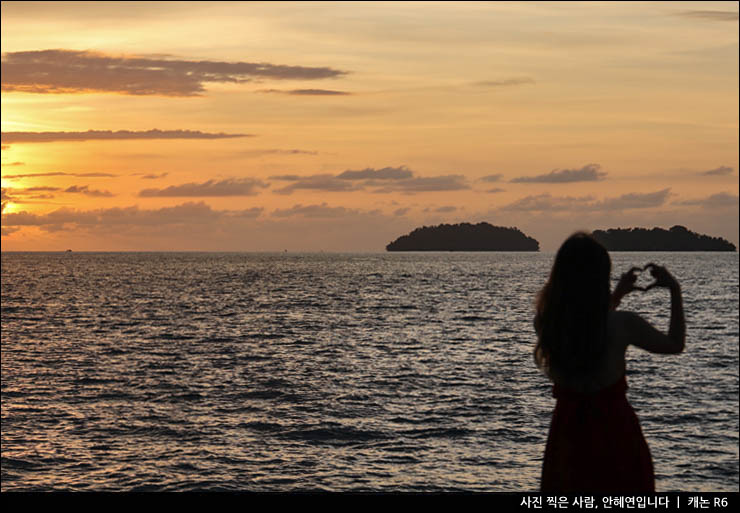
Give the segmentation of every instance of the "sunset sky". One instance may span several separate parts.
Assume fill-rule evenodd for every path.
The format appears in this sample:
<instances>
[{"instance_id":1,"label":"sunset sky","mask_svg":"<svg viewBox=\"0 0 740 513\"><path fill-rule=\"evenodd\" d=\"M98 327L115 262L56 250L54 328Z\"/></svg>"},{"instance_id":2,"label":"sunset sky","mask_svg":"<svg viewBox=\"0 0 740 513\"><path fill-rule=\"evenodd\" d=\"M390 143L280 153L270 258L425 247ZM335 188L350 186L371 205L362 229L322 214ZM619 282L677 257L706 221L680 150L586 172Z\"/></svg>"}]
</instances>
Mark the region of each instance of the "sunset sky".
<instances>
[{"instance_id":1,"label":"sunset sky","mask_svg":"<svg viewBox=\"0 0 740 513\"><path fill-rule=\"evenodd\" d=\"M553 251L573 230L677 225L738 243L738 3L731 2L2 2L2 250L382 251L388 242L420 225L486 221L499 226L515 226L540 241L542 250Z\"/></svg>"}]
</instances>

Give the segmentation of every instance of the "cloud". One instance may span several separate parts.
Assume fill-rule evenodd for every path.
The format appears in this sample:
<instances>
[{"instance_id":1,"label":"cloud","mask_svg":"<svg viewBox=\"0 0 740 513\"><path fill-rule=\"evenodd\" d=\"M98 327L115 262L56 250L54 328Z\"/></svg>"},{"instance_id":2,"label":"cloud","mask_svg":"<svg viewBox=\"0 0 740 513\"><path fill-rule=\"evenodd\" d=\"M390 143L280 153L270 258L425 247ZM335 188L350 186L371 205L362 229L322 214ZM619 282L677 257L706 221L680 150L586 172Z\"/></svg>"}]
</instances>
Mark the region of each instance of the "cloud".
<instances>
[{"instance_id":1,"label":"cloud","mask_svg":"<svg viewBox=\"0 0 740 513\"><path fill-rule=\"evenodd\" d=\"M737 207L739 203L740 199L738 195L734 195L726 192L721 192L702 199L686 200L675 202L673 203L677 205L694 206L699 206L708 208L731 207Z\"/></svg>"},{"instance_id":2,"label":"cloud","mask_svg":"<svg viewBox=\"0 0 740 513\"><path fill-rule=\"evenodd\" d=\"M715 21L738 21L738 11L722 11L700 10L692 10L690 11L682 11L676 14L685 17L710 20Z\"/></svg>"},{"instance_id":3,"label":"cloud","mask_svg":"<svg viewBox=\"0 0 740 513\"><path fill-rule=\"evenodd\" d=\"M591 196L575 197L554 197L547 193L525 197L502 207L501 210L510 211L545 212L578 211L609 211L652 208L664 205L670 193L670 188L659 191L648 193L631 193L598 201Z\"/></svg>"},{"instance_id":4,"label":"cloud","mask_svg":"<svg viewBox=\"0 0 740 513\"><path fill-rule=\"evenodd\" d=\"M291 181L300 180L305 177L303 177L299 175L274 175L269 177L270 179L275 180ZM323 176L332 176L330 175L320 175Z\"/></svg>"},{"instance_id":5,"label":"cloud","mask_svg":"<svg viewBox=\"0 0 740 513\"><path fill-rule=\"evenodd\" d=\"M258 194L258 189L267 187L269 185L257 179L249 178L241 179L227 179L219 181L211 180L201 183L189 183L180 185L172 186L162 189L151 188L140 191L139 196L142 197L213 197L236 196L250 196Z\"/></svg>"},{"instance_id":6,"label":"cloud","mask_svg":"<svg viewBox=\"0 0 740 513\"><path fill-rule=\"evenodd\" d=\"M589 196L583 197L554 197L547 193L544 194L527 196L502 207L501 210L510 211L526 211L530 212L545 211L549 212L567 210L578 208L577 205L583 205L593 201L593 197Z\"/></svg>"},{"instance_id":7,"label":"cloud","mask_svg":"<svg viewBox=\"0 0 740 513\"><path fill-rule=\"evenodd\" d=\"M234 211L214 209L202 202L189 202L178 206L150 210L135 207L87 210L60 209L46 213L15 212L3 214L3 249L12 249L16 233L11 234L6 248L6 235L12 231L34 235L34 231L55 232L59 235L49 237L51 247L70 247L81 250L123 251L130 250L174 251L282 251L286 248L290 251L379 251L392 239L413 229L415 223L406 217L381 214L378 210L356 209L352 207L332 206L325 203L297 205L277 211L275 217L258 206Z\"/></svg>"},{"instance_id":8,"label":"cloud","mask_svg":"<svg viewBox=\"0 0 740 513\"><path fill-rule=\"evenodd\" d=\"M410 178L413 176L413 172L405 166L401 166L396 168L391 167L387 167L380 169L367 168L363 170L347 170L338 175L336 178L348 180L365 180L369 179L374 180L394 180Z\"/></svg>"},{"instance_id":9,"label":"cloud","mask_svg":"<svg viewBox=\"0 0 740 513\"><path fill-rule=\"evenodd\" d=\"M225 212L216 212L204 203L194 203L190 202L174 207L166 207L155 210L142 210L136 207L100 209L88 211L83 211L66 208L59 209L45 214L36 214L23 211L3 215L2 222L4 226L16 227L23 226L38 226L49 231L55 231L64 225L93 226L129 225L142 226L156 226L181 223L192 224L199 224L224 216Z\"/></svg>"},{"instance_id":10,"label":"cloud","mask_svg":"<svg viewBox=\"0 0 740 513\"><path fill-rule=\"evenodd\" d=\"M490 175L484 176L478 180L490 183L496 182L500 181L503 176L502 174L494 174Z\"/></svg>"},{"instance_id":11,"label":"cloud","mask_svg":"<svg viewBox=\"0 0 740 513\"><path fill-rule=\"evenodd\" d=\"M43 186L36 187L31 187L19 189L13 189L14 192L23 194L24 193L48 192L60 191L61 189L57 187Z\"/></svg>"},{"instance_id":12,"label":"cloud","mask_svg":"<svg viewBox=\"0 0 740 513\"><path fill-rule=\"evenodd\" d=\"M662 206L666 201L670 193L670 187L660 191L649 193L631 193L622 195L616 198L608 198L599 203L595 204L596 209L601 210L616 210L640 208L648 208Z\"/></svg>"},{"instance_id":13,"label":"cloud","mask_svg":"<svg viewBox=\"0 0 740 513\"><path fill-rule=\"evenodd\" d=\"M582 168L576 169L554 170L547 174L529 177L521 177L512 179L511 182L516 183L567 183L589 181L596 181L603 180L607 173L599 171L601 167L599 164L588 164Z\"/></svg>"},{"instance_id":14,"label":"cloud","mask_svg":"<svg viewBox=\"0 0 740 513\"><path fill-rule=\"evenodd\" d=\"M247 150L236 153L239 157L257 157L265 155L318 155L320 152L315 151L296 149L255 149L253 150Z\"/></svg>"},{"instance_id":15,"label":"cloud","mask_svg":"<svg viewBox=\"0 0 740 513\"><path fill-rule=\"evenodd\" d=\"M712 170L704 171L699 173L700 175L711 176L723 176L732 174L734 170L732 167L726 166L721 166Z\"/></svg>"},{"instance_id":16,"label":"cloud","mask_svg":"<svg viewBox=\"0 0 740 513\"><path fill-rule=\"evenodd\" d=\"M309 218L338 218L345 217L351 214L356 214L361 211L340 207L329 207L325 202L320 205L309 205L305 206L298 204L288 209L276 209L271 215L278 218L301 216Z\"/></svg>"},{"instance_id":17,"label":"cloud","mask_svg":"<svg viewBox=\"0 0 740 513\"><path fill-rule=\"evenodd\" d=\"M67 190L63 190L59 187L43 186L33 187L21 188L11 187L2 189L2 199L4 207L9 202L17 204L35 203L39 200L49 200L55 197L52 193L65 192L86 194L91 196L104 197L113 196L108 191L90 191L87 187L81 188L74 186Z\"/></svg>"},{"instance_id":18,"label":"cloud","mask_svg":"<svg viewBox=\"0 0 740 513\"><path fill-rule=\"evenodd\" d=\"M299 96L343 96L350 95L353 93L343 91L320 89L299 89L289 90L267 89L258 91L264 93L274 93Z\"/></svg>"},{"instance_id":19,"label":"cloud","mask_svg":"<svg viewBox=\"0 0 740 513\"><path fill-rule=\"evenodd\" d=\"M152 180L156 179L165 178L170 173L166 172L162 172L164 173L156 174L151 173L149 174L136 174L133 176L140 176L142 180L143 179Z\"/></svg>"},{"instance_id":20,"label":"cloud","mask_svg":"<svg viewBox=\"0 0 740 513\"><path fill-rule=\"evenodd\" d=\"M64 49L50 49L38 51L7 52L2 56L2 92L50 93L114 93L128 95L153 95L183 97L201 95L205 90L204 84L210 82L233 83L245 83L256 79L293 80L311 80L342 77L348 72L326 67L291 66L258 62L226 62L202 60L181 60L150 56L120 56L91 51L80 51Z\"/></svg>"},{"instance_id":21,"label":"cloud","mask_svg":"<svg viewBox=\"0 0 740 513\"><path fill-rule=\"evenodd\" d=\"M373 191L377 193L402 192L406 193L452 191L471 189L463 175L443 175L431 177L417 177L384 183L382 188ZM367 184L370 185L380 185L378 184Z\"/></svg>"},{"instance_id":22,"label":"cloud","mask_svg":"<svg viewBox=\"0 0 740 513\"><path fill-rule=\"evenodd\" d=\"M444 207L439 207L433 210L433 212L438 213L449 213L454 212L458 210L458 208L454 206L442 206Z\"/></svg>"},{"instance_id":23,"label":"cloud","mask_svg":"<svg viewBox=\"0 0 740 513\"><path fill-rule=\"evenodd\" d=\"M40 187L16 188L2 188L2 199L4 202L11 201L14 203L25 203L29 199L50 199L54 197L47 193L61 191L61 189L57 187L42 186Z\"/></svg>"},{"instance_id":24,"label":"cloud","mask_svg":"<svg viewBox=\"0 0 740 513\"><path fill-rule=\"evenodd\" d=\"M517 78L513 78L498 80L479 81L474 83L475 86L488 87L498 87L513 86L529 84L535 84L534 78L526 77L519 77Z\"/></svg>"},{"instance_id":25,"label":"cloud","mask_svg":"<svg viewBox=\"0 0 740 513\"><path fill-rule=\"evenodd\" d=\"M494 188L486 190L487 193L494 193L505 192L505 189L500 188L496 187L497 188Z\"/></svg>"},{"instance_id":26,"label":"cloud","mask_svg":"<svg viewBox=\"0 0 740 513\"><path fill-rule=\"evenodd\" d=\"M117 177L118 175L107 173L78 173L56 172L52 172L48 173L35 173L23 174L3 175L2 178L11 179L40 177L61 176L86 177Z\"/></svg>"},{"instance_id":27,"label":"cloud","mask_svg":"<svg viewBox=\"0 0 740 513\"><path fill-rule=\"evenodd\" d=\"M90 130L83 132L2 132L1 138L4 142L13 143L37 143L67 141L110 140L172 139L216 139L246 137L252 136L252 134L240 134L208 133L199 131L183 130L165 130L154 129L145 131L138 131L120 130L116 131L104 130Z\"/></svg>"},{"instance_id":28,"label":"cloud","mask_svg":"<svg viewBox=\"0 0 740 513\"><path fill-rule=\"evenodd\" d=\"M393 215L399 217L404 215L410 211L410 208L398 208L400 209L396 209L393 213Z\"/></svg>"},{"instance_id":29,"label":"cloud","mask_svg":"<svg viewBox=\"0 0 740 513\"><path fill-rule=\"evenodd\" d=\"M64 192L69 193L78 193L93 197L112 197L114 196L110 191L91 190L87 185L81 186L73 185L64 190Z\"/></svg>"},{"instance_id":30,"label":"cloud","mask_svg":"<svg viewBox=\"0 0 740 513\"><path fill-rule=\"evenodd\" d=\"M358 190L361 188L347 180L340 179L330 174L319 174L302 177L294 175L281 175L270 178L278 180L294 180L294 183L288 185L282 188L273 190L278 194L288 195L298 190L311 190L329 192L341 192Z\"/></svg>"},{"instance_id":31,"label":"cloud","mask_svg":"<svg viewBox=\"0 0 740 513\"><path fill-rule=\"evenodd\" d=\"M19 166L26 165L22 162L13 162L11 163L6 163L0 164L4 167Z\"/></svg>"},{"instance_id":32,"label":"cloud","mask_svg":"<svg viewBox=\"0 0 740 513\"><path fill-rule=\"evenodd\" d=\"M244 218L251 219L259 217L264 210L264 208L260 207L254 207L252 208L246 209L239 211L228 211L227 213L230 217L237 218Z\"/></svg>"},{"instance_id":33,"label":"cloud","mask_svg":"<svg viewBox=\"0 0 740 513\"><path fill-rule=\"evenodd\" d=\"M387 167L379 169L368 168L361 170L346 170L338 175L322 174L305 176L291 175L277 175L269 177L275 180L294 181L290 185L273 191L278 194L291 194L297 190L313 190L329 192L340 192L362 190L369 188L374 188L373 192L380 193L400 192L407 193L462 190L471 188L463 175L446 175L430 177L416 177L413 172L405 166L398 167Z\"/></svg>"}]
</instances>

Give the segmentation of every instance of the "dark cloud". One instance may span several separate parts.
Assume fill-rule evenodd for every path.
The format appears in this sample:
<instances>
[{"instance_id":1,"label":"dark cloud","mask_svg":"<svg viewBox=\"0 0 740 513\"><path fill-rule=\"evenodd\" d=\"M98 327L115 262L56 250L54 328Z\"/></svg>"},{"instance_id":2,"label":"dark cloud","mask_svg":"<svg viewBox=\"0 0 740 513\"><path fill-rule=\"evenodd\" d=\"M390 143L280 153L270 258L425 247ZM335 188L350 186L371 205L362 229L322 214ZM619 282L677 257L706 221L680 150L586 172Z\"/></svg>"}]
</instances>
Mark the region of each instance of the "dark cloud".
<instances>
[{"instance_id":1,"label":"dark cloud","mask_svg":"<svg viewBox=\"0 0 740 513\"><path fill-rule=\"evenodd\" d=\"M410 211L410 208L400 208L396 210L395 210L393 214L395 216L402 216L404 215Z\"/></svg>"},{"instance_id":2,"label":"dark cloud","mask_svg":"<svg viewBox=\"0 0 740 513\"><path fill-rule=\"evenodd\" d=\"M138 131L120 130L116 131L104 130L90 130L83 132L2 132L1 138L4 142L15 143L36 143L66 141L112 140L172 139L216 139L246 137L253 136L249 134L208 133L199 131L183 130L165 130L154 129L145 131Z\"/></svg>"},{"instance_id":3,"label":"dark cloud","mask_svg":"<svg viewBox=\"0 0 740 513\"><path fill-rule=\"evenodd\" d=\"M46 200L53 199L54 195L48 193L56 193L61 192L65 193L82 194L93 197L113 197L114 195L108 191L93 190L86 186L80 186L74 185L64 189L58 187L44 186L21 188L3 188L2 193L2 199L5 201L11 201L14 203L33 203L33 200Z\"/></svg>"},{"instance_id":4,"label":"dark cloud","mask_svg":"<svg viewBox=\"0 0 740 513\"><path fill-rule=\"evenodd\" d=\"M211 180L201 183L190 183L168 187L163 189L156 189L154 188L141 190L138 196L143 197L212 197L235 196L251 196L259 193L258 189L267 187L267 184L259 180L251 178L245 178L241 179L228 179L219 181Z\"/></svg>"},{"instance_id":5,"label":"dark cloud","mask_svg":"<svg viewBox=\"0 0 740 513\"><path fill-rule=\"evenodd\" d=\"M164 172L163 173L157 174L144 174L138 175L143 179L152 180L156 179L165 178L170 173Z\"/></svg>"},{"instance_id":6,"label":"dark cloud","mask_svg":"<svg viewBox=\"0 0 740 513\"><path fill-rule=\"evenodd\" d=\"M38 187L18 188L3 188L3 200L11 200L15 203L22 203L29 199L51 199L54 197L48 193L61 191L62 188L46 186L42 186Z\"/></svg>"},{"instance_id":7,"label":"dark cloud","mask_svg":"<svg viewBox=\"0 0 740 513\"><path fill-rule=\"evenodd\" d=\"M7 179L28 178L40 177L61 176L86 177L86 178L95 177L117 177L118 175L107 173L78 173L56 172L51 172L49 173L35 173L23 174L3 175L2 177Z\"/></svg>"},{"instance_id":8,"label":"dark cloud","mask_svg":"<svg viewBox=\"0 0 740 513\"><path fill-rule=\"evenodd\" d=\"M710 208L725 207L738 207L740 197L726 192L721 192L702 199L686 200L673 203L679 205L694 206L698 206Z\"/></svg>"},{"instance_id":9,"label":"dark cloud","mask_svg":"<svg viewBox=\"0 0 740 513\"><path fill-rule=\"evenodd\" d=\"M701 172L698 174L709 176L723 176L732 174L734 170L732 167L726 166L721 166L711 170Z\"/></svg>"},{"instance_id":10,"label":"dark cloud","mask_svg":"<svg viewBox=\"0 0 740 513\"><path fill-rule=\"evenodd\" d=\"M487 183L499 182L503 176L502 174L491 174L493 175L488 175L484 176L479 179L480 181L489 182Z\"/></svg>"},{"instance_id":11,"label":"dark cloud","mask_svg":"<svg viewBox=\"0 0 740 513\"><path fill-rule=\"evenodd\" d=\"M454 212L458 210L458 208L454 206L442 206L444 207L439 207L433 210L433 212L438 213L449 213Z\"/></svg>"},{"instance_id":12,"label":"dark cloud","mask_svg":"<svg viewBox=\"0 0 740 513\"><path fill-rule=\"evenodd\" d=\"M78 193L93 197L112 197L114 196L110 191L91 190L87 185L81 186L73 185L64 190L64 192L69 193Z\"/></svg>"},{"instance_id":13,"label":"dark cloud","mask_svg":"<svg viewBox=\"0 0 740 513\"><path fill-rule=\"evenodd\" d=\"M3 200L11 201L14 203L33 203L33 200L47 200L52 199L56 196L48 193L60 193L81 194L93 197L111 197L115 196L111 192L91 189L86 185L83 186L73 185L64 189L57 187L47 186L43 186L20 188L3 188Z\"/></svg>"},{"instance_id":14,"label":"dark cloud","mask_svg":"<svg viewBox=\"0 0 740 513\"><path fill-rule=\"evenodd\" d=\"M242 83L258 79L293 80L311 80L341 77L347 72L327 67L315 67L293 66L251 62L232 62L180 60L150 56L115 56L99 52L58 49L37 51L7 52L2 56L2 91L36 93L79 93L102 92L132 95L198 96L205 91L204 84L209 82Z\"/></svg>"},{"instance_id":15,"label":"dark cloud","mask_svg":"<svg viewBox=\"0 0 740 513\"><path fill-rule=\"evenodd\" d=\"M360 213L359 211L345 208L346 207L329 207L325 202L320 205L309 205L305 206L298 204L291 208L287 209L277 209L272 214L273 217L281 218L285 217L300 216L312 218L329 218L346 217L347 215Z\"/></svg>"},{"instance_id":16,"label":"dark cloud","mask_svg":"<svg viewBox=\"0 0 740 513\"><path fill-rule=\"evenodd\" d=\"M319 174L302 177L291 175L282 175L271 178L282 180L294 180L294 183L290 184L285 187L278 189L273 191L278 194L288 195L298 190L309 190L329 192L339 192L359 190L361 188L347 180L340 179L330 174Z\"/></svg>"},{"instance_id":17,"label":"dark cloud","mask_svg":"<svg viewBox=\"0 0 740 513\"><path fill-rule=\"evenodd\" d=\"M598 181L604 179L607 173L599 171L601 167L599 164L588 164L582 168L575 169L554 170L547 174L529 177L520 177L512 179L511 182L516 183L567 183L589 181Z\"/></svg>"},{"instance_id":18,"label":"dark cloud","mask_svg":"<svg viewBox=\"0 0 740 513\"><path fill-rule=\"evenodd\" d=\"M22 162L13 162L11 163L6 163L0 164L4 167L19 166L26 165Z\"/></svg>"},{"instance_id":19,"label":"dark cloud","mask_svg":"<svg viewBox=\"0 0 740 513\"><path fill-rule=\"evenodd\" d=\"M505 192L505 189L499 188L494 188L486 190L487 193L494 193Z\"/></svg>"},{"instance_id":20,"label":"dark cloud","mask_svg":"<svg viewBox=\"0 0 740 513\"><path fill-rule=\"evenodd\" d=\"M31 187L20 189L14 189L18 192L22 191L25 193L48 192L52 192L62 190L57 187L43 186L39 186L37 187Z\"/></svg>"},{"instance_id":21,"label":"dark cloud","mask_svg":"<svg viewBox=\"0 0 740 513\"><path fill-rule=\"evenodd\" d=\"M416 177L408 179L394 181L387 183L383 183L381 188L373 191L377 193L401 192L406 193L429 192L451 191L471 189L464 176L460 175L442 175L431 177ZM379 184L368 184L371 185L381 185Z\"/></svg>"},{"instance_id":22,"label":"dark cloud","mask_svg":"<svg viewBox=\"0 0 740 513\"><path fill-rule=\"evenodd\" d=\"M510 78L506 79L496 80L481 81L474 83L474 85L484 87L494 87L513 86L529 84L534 84L535 82L533 78L527 77L518 77L516 78Z\"/></svg>"},{"instance_id":23,"label":"dark cloud","mask_svg":"<svg viewBox=\"0 0 740 513\"><path fill-rule=\"evenodd\" d=\"M296 149L256 149L243 151L237 153L238 156L255 157L266 155L318 155L320 152L315 151Z\"/></svg>"},{"instance_id":24,"label":"dark cloud","mask_svg":"<svg viewBox=\"0 0 740 513\"><path fill-rule=\"evenodd\" d=\"M413 172L405 166L398 167L387 167L379 169L368 168L361 170L346 170L338 175L322 174L305 176L291 175L278 175L269 177L275 179L295 182L273 192L280 194L291 194L297 190L312 190L330 192L338 192L371 189L376 193L402 192L407 193L461 190L470 188L464 176L460 175L446 175L431 177L415 177Z\"/></svg>"},{"instance_id":25,"label":"dark cloud","mask_svg":"<svg viewBox=\"0 0 740 513\"><path fill-rule=\"evenodd\" d=\"M363 170L347 170L338 175L336 178L348 180L394 180L411 178L413 176L413 172L405 166L401 166L396 168L388 167L377 169L367 168Z\"/></svg>"},{"instance_id":26,"label":"dark cloud","mask_svg":"<svg viewBox=\"0 0 740 513\"><path fill-rule=\"evenodd\" d=\"M578 211L611 211L650 208L663 206L671 193L669 188L651 193L631 193L612 198L607 198L601 201L595 200L592 196L574 197L553 197L548 193L525 197L503 207L502 210L511 211L545 212Z\"/></svg>"},{"instance_id":27,"label":"dark cloud","mask_svg":"<svg viewBox=\"0 0 740 513\"><path fill-rule=\"evenodd\" d=\"M273 180L292 181L301 180L302 177L299 175L274 175L269 177L269 178ZM330 175L323 175L326 176L332 176Z\"/></svg>"},{"instance_id":28,"label":"dark cloud","mask_svg":"<svg viewBox=\"0 0 740 513\"><path fill-rule=\"evenodd\" d=\"M253 207L253 208L241 210L242 211L228 211L227 213L230 217L237 218L243 218L252 219L256 218L260 216L264 210L262 207Z\"/></svg>"},{"instance_id":29,"label":"dark cloud","mask_svg":"<svg viewBox=\"0 0 740 513\"><path fill-rule=\"evenodd\" d=\"M510 211L519 211L536 212L540 211L549 212L576 209L583 205L593 201L592 196L580 197L554 197L547 193L537 195L527 196L500 208L503 210Z\"/></svg>"},{"instance_id":30,"label":"dark cloud","mask_svg":"<svg viewBox=\"0 0 740 513\"><path fill-rule=\"evenodd\" d=\"M692 10L690 11L684 11L677 13L679 16L716 21L738 21L738 11L723 11L701 10Z\"/></svg>"},{"instance_id":31,"label":"dark cloud","mask_svg":"<svg viewBox=\"0 0 740 513\"><path fill-rule=\"evenodd\" d=\"M27 229L30 235L34 230L57 231L63 234L66 247L83 249L124 250L135 248L158 251L283 251L286 247L290 251L379 251L390 240L413 229L415 224L405 216L385 215L378 211L328 205L324 203L299 205L281 210L274 216L258 207L241 210L215 210L202 202L152 210L135 207L88 210L59 209L45 214L25 212L3 213L3 236L13 231ZM3 237L3 250L6 249L6 241Z\"/></svg>"},{"instance_id":32,"label":"dark cloud","mask_svg":"<svg viewBox=\"0 0 740 513\"><path fill-rule=\"evenodd\" d=\"M666 201L670 194L670 187L660 191L649 193L631 193L622 195L616 198L608 198L600 202L595 204L596 210L616 210L642 208L648 208L662 206Z\"/></svg>"},{"instance_id":33,"label":"dark cloud","mask_svg":"<svg viewBox=\"0 0 740 513\"><path fill-rule=\"evenodd\" d=\"M23 212L4 214L2 221L4 226L16 227L23 226L37 226L50 231L58 230L65 225L92 226L130 225L143 226L156 226L181 223L190 224L199 224L224 216L224 212L213 211L206 203L187 203L173 207L167 207L155 210L142 210L136 207L100 209L89 211L82 211L65 208L60 209L44 214L38 214Z\"/></svg>"},{"instance_id":34,"label":"dark cloud","mask_svg":"<svg viewBox=\"0 0 740 513\"><path fill-rule=\"evenodd\" d=\"M320 89L299 89L289 90L267 89L258 91L265 93L274 93L299 96L343 96L350 95L353 93L343 91Z\"/></svg>"}]
</instances>

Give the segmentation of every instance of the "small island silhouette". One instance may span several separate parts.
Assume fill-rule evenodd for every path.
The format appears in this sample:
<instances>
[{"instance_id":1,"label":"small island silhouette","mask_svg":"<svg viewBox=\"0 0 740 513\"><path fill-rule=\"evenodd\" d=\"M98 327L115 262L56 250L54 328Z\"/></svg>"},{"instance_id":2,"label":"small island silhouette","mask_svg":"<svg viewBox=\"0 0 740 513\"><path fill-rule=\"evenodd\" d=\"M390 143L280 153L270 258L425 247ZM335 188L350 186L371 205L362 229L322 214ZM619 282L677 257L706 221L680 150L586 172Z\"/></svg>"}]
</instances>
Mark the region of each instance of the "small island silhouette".
<instances>
[{"instance_id":1,"label":"small island silhouette","mask_svg":"<svg viewBox=\"0 0 740 513\"><path fill-rule=\"evenodd\" d=\"M485 222L476 224L464 223L451 225L443 224L436 226L418 228L406 235L401 236L386 246L386 251L539 251L539 242L523 233L519 229L494 226Z\"/></svg>"},{"instance_id":2,"label":"small island silhouette","mask_svg":"<svg viewBox=\"0 0 740 513\"><path fill-rule=\"evenodd\" d=\"M689 230L683 226L677 225L667 230L656 227L651 229L639 228L596 230L592 233L593 237L600 242L610 251L736 251L735 245L722 238L709 236L696 233Z\"/></svg>"}]
</instances>

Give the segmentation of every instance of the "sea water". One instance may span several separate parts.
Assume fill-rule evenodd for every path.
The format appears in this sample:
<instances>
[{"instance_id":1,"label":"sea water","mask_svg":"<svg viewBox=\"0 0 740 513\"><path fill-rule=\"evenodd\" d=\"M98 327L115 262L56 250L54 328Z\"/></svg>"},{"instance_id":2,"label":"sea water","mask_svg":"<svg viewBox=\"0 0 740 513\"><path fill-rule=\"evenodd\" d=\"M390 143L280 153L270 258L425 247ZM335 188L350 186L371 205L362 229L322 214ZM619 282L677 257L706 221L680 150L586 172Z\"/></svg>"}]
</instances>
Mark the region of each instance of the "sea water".
<instances>
[{"instance_id":1,"label":"sea water","mask_svg":"<svg viewBox=\"0 0 740 513\"><path fill-rule=\"evenodd\" d=\"M536 491L553 403L550 383L533 365L533 301L549 274L553 253L244 254L234 253L2 253L2 490L409 491ZM687 345L683 355L656 355L631 347L627 355L628 397L637 413L654 459L657 491L738 491L738 253L613 253L614 279L632 266L655 262L667 266L682 285L687 322ZM620 307L638 312L663 331L668 329L670 297L664 288L627 296Z\"/></svg>"}]
</instances>

